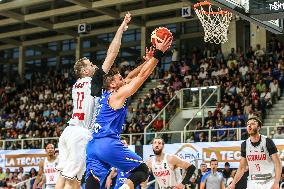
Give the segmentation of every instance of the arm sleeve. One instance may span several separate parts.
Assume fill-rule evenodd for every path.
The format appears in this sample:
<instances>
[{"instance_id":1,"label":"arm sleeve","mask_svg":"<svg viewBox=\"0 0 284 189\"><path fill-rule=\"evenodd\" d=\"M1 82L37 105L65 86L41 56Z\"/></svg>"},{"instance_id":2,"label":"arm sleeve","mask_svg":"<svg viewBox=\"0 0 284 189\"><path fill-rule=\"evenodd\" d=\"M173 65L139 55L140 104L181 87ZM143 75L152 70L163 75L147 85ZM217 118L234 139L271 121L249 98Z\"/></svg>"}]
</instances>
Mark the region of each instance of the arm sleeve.
<instances>
[{"instance_id":1,"label":"arm sleeve","mask_svg":"<svg viewBox=\"0 0 284 189\"><path fill-rule=\"evenodd\" d=\"M204 183L205 183L208 175L208 173L206 173L202 176L200 184L201 182Z\"/></svg>"},{"instance_id":2,"label":"arm sleeve","mask_svg":"<svg viewBox=\"0 0 284 189\"><path fill-rule=\"evenodd\" d=\"M266 138L266 146L269 153L269 157L270 156L273 154L277 153L278 151L275 144L274 143L272 139L268 138Z\"/></svg>"},{"instance_id":3,"label":"arm sleeve","mask_svg":"<svg viewBox=\"0 0 284 189\"><path fill-rule=\"evenodd\" d=\"M246 158L246 141L244 141L243 143L242 141L241 148L241 156L245 158Z\"/></svg>"},{"instance_id":4,"label":"arm sleeve","mask_svg":"<svg viewBox=\"0 0 284 189\"><path fill-rule=\"evenodd\" d=\"M101 67L99 67L99 68L95 73L92 79L91 94L92 96L96 96L97 97L101 96L102 89L103 85L103 80L105 73Z\"/></svg>"}]
</instances>

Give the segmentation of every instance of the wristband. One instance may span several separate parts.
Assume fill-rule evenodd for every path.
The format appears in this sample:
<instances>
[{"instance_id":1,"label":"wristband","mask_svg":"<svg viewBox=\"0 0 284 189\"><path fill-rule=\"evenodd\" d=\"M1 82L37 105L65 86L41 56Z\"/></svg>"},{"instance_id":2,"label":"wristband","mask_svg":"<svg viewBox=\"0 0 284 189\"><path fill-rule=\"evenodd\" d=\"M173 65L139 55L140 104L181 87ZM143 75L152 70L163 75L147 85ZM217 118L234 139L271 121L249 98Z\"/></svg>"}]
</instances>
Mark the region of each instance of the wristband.
<instances>
[{"instance_id":1,"label":"wristband","mask_svg":"<svg viewBox=\"0 0 284 189\"><path fill-rule=\"evenodd\" d=\"M160 61L160 60L163 56L164 54L161 50L157 49L156 49L153 56L154 58Z\"/></svg>"},{"instance_id":2,"label":"wristband","mask_svg":"<svg viewBox=\"0 0 284 189\"><path fill-rule=\"evenodd\" d=\"M182 182L180 182L184 185L189 184L190 179L194 173L194 172L196 168L194 165L190 165L186 170L186 174Z\"/></svg>"}]
</instances>

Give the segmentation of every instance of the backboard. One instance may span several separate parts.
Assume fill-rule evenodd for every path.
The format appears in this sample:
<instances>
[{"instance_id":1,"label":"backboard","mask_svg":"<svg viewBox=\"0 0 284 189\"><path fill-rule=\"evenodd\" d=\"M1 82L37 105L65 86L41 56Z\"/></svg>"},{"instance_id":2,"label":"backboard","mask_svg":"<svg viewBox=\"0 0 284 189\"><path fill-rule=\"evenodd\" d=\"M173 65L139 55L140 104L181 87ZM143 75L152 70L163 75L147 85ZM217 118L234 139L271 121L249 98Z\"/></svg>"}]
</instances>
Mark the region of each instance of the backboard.
<instances>
[{"instance_id":1,"label":"backboard","mask_svg":"<svg viewBox=\"0 0 284 189\"><path fill-rule=\"evenodd\" d=\"M240 16L241 18L253 23L261 27L263 27L267 30L273 32L271 33L279 34L283 34L283 20L281 19L275 20L265 21L254 15L250 13L250 4L252 0L207 0L213 4L229 11L236 15ZM257 2L262 1L260 0L253 0ZM282 17L277 17L280 18L284 18Z\"/></svg>"}]
</instances>

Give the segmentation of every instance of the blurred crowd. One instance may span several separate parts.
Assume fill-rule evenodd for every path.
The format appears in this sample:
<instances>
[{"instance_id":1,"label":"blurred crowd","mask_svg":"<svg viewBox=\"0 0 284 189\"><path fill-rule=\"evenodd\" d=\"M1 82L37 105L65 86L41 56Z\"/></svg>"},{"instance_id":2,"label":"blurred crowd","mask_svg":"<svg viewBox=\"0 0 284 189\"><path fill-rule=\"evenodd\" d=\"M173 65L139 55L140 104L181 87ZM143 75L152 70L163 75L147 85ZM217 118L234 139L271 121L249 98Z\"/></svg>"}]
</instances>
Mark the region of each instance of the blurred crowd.
<instances>
[{"instance_id":1,"label":"blurred crowd","mask_svg":"<svg viewBox=\"0 0 284 189\"><path fill-rule=\"evenodd\" d=\"M6 168L4 171L2 167L0 167L0 188L6 189L5 188L9 189L18 188L32 189L32 187L28 188L25 186L32 186L34 181L35 180L32 180L28 183L25 184L21 187L15 187L15 185L34 177L37 175L37 171L33 168L31 168L29 172L24 172L24 171L23 167L16 168L12 173L9 168Z\"/></svg>"},{"instance_id":2,"label":"blurred crowd","mask_svg":"<svg viewBox=\"0 0 284 189\"><path fill-rule=\"evenodd\" d=\"M252 116L257 116L262 119L265 118L266 113L279 99L283 92L284 86L284 55L283 44L273 35L267 45L267 49L262 49L260 45L243 50L239 48L236 49L232 48L230 53L226 57L221 50L215 47L202 49L194 48L190 55L184 54L179 56L178 51L174 50L171 63L168 70L164 70L158 67L152 75L151 79L159 79L159 84L155 89L150 89L148 94L142 99L140 99L136 107L129 107L129 112L127 116L127 123L125 129L125 133L139 133L157 114L169 101L180 88L186 88L208 86L219 86L221 90L221 102L216 104L216 109L213 111L209 111L204 123L197 122L193 130L232 128L236 128L245 127L245 121ZM211 140L213 141L236 140L236 130L220 130L212 133ZM195 132L187 137L187 142L197 142L208 141L208 132ZM153 131L159 131L163 128L169 129L167 125L163 125L163 120L159 116L152 125ZM189 93L188 96L192 106L198 106L198 99L194 95ZM137 145L143 143L143 135L134 135L133 143ZM242 133L242 138L245 138L246 133L245 128ZM283 133L283 129L279 127L279 134ZM168 134L164 140L168 141L170 136Z\"/></svg>"},{"instance_id":3,"label":"blurred crowd","mask_svg":"<svg viewBox=\"0 0 284 189\"><path fill-rule=\"evenodd\" d=\"M137 107L129 106L124 133L143 133L144 128L181 88L197 87L215 85L221 86L221 102L216 104L216 109L209 112L204 125L200 122L196 123L195 130L220 128L231 128L244 127L246 119L254 115L264 118L266 113L280 97L284 88L284 54L283 45L274 35L264 50L260 45L246 49L232 49L228 56L224 56L220 48L213 47L200 49L193 48L191 54L181 54L174 48L172 58L169 68L165 69L160 65L154 72L149 80L159 80L157 88L151 89L144 98L138 99ZM75 79L72 75L72 68L59 72L51 71L44 73L34 72L29 81L21 81L21 85L2 78L0 85L0 139L13 139L59 137L72 113L71 89ZM9 142L5 143L5 149L30 148L42 148L43 144L39 140L23 142ZM236 139L236 131L220 131L211 136L213 141L232 140ZM187 137L188 142L208 141L208 134L204 132L197 132ZM118 64L123 75L125 75L139 63L129 62L125 60ZM153 131L159 131L166 127L160 117L153 122ZM143 143L143 135L137 134L132 140L133 144L139 145ZM192 106L196 105L196 100L188 93Z\"/></svg>"},{"instance_id":4,"label":"blurred crowd","mask_svg":"<svg viewBox=\"0 0 284 189\"><path fill-rule=\"evenodd\" d=\"M23 82L22 85L16 86L15 84L5 80L2 81L0 87L0 132L1 139L15 139L36 138L59 137L66 125L66 124L72 113L72 106L71 89L75 79L71 76L70 71L67 70L62 73L51 72L45 73L34 73L31 77L32 84L30 86L29 82ZM4 149L17 149L22 145L26 148L42 148L41 140L36 140L32 141L26 141L22 144L19 142L7 142Z\"/></svg>"}]
</instances>

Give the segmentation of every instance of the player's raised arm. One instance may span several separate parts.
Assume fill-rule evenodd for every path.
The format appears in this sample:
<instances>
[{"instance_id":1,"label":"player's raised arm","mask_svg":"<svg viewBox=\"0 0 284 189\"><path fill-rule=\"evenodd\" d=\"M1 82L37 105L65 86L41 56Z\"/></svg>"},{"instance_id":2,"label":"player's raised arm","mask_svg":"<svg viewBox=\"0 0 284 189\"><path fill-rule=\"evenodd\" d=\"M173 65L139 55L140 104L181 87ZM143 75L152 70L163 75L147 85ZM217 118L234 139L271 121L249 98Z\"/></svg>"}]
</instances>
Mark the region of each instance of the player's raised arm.
<instances>
[{"instance_id":1,"label":"player's raised arm","mask_svg":"<svg viewBox=\"0 0 284 189\"><path fill-rule=\"evenodd\" d=\"M172 42L172 37L167 37L161 42L159 43L156 39L156 50L155 50L153 58L150 59L142 68L139 73L130 83L125 85L118 89L118 91L111 96L109 102L110 106L115 109L120 109L124 104L126 99L135 93L139 88L145 81L153 71L164 52L171 46Z\"/></svg>"},{"instance_id":2,"label":"player's raised arm","mask_svg":"<svg viewBox=\"0 0 284 189\"><path fill-rule=\"evenodd\" d=\"M130 23L131 18L131 14L128 12L125 16L123 21L119 28L118 29L108 49L107 54L107 55L104 62L102 66L102 68L105 73L108 73L115 60L117 56L121 45L121 41L123 32L127 30L128 26L129 21Z\"/></svg>"},{"instance_id":3,"label":"player's raised arm","mask_svg":"<svg viewBox=\"0 0 284 189\"><path fill-rule=\"evenodd\" d=\"M131 82L139 73L145 64L153 57L154 53L154 49L151 47L150 46L149 51L147 47L146 48L146 55L143 57L144 61L143 63L129 73L125 79L125 83L127 84Z\"/></svg>"}]
</instances>

